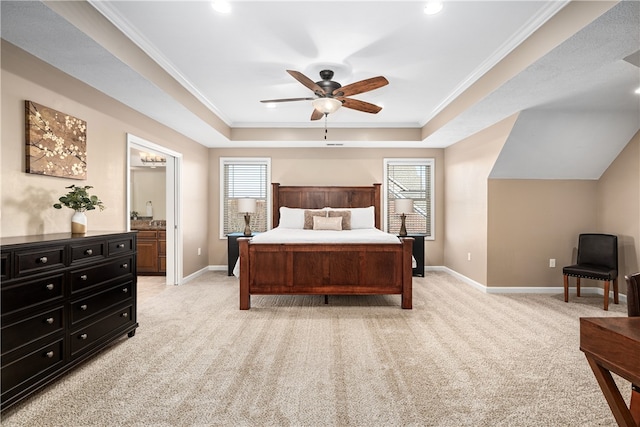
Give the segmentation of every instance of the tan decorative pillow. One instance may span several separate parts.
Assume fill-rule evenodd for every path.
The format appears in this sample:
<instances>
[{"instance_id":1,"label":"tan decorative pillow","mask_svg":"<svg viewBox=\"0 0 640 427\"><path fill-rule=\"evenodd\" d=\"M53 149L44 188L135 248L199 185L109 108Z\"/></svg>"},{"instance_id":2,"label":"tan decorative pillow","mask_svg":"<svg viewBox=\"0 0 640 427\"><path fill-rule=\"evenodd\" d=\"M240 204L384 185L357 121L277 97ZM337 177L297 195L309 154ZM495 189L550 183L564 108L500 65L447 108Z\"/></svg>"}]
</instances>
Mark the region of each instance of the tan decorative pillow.
<instances>
[{"instance_id":1,"label":"tan decorative pillow","mask_svg":"<svg viewBox=\"0 0 640 427\"><path fill-rule=\"evenodd\" d=\"M313 230L329 230L342 231L342 217L335 217L331 218L327 217L315 216L313 218L314 225L313 223Z\"/></svg>"},{"instance_id":2,"label":"tan decorative pillow","mask_svg":"<svg viewBox=\"0 0 640 427\"><path fill-rule=\"evenodd\" d=\"M347 210L336 211L334 210L330 210L329 213L328 217L342 217L342 230L351 230L351 211Z\"/></svg>"},{"instance_id":3,"label":"tan decorative pillow","mask_svg":"<svg viewBox=\"0 0 640 427\"><path fill-rule=\"evenodd\" d=\"M313 217L316 216L325 217L327 216L326 211L320 210L305 210L304 213L304 229L313 229Z\"/></svg>"}]
</instances>

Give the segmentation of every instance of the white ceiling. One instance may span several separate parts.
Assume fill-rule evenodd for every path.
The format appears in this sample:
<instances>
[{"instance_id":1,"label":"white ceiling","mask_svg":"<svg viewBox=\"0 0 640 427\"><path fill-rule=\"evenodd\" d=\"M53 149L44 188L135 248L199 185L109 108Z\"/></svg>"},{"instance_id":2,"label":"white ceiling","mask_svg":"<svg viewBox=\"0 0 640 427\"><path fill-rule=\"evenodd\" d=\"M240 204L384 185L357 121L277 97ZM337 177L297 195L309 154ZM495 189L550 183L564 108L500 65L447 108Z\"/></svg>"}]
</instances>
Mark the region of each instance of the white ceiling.
<instances>
[{"instance_id":1,"label":"white ceiling","mask_svg":"<svg viewBox=\"0 0 640 427\"><path fill-rule=\"evenodd\" d=\"M312 109L309 101L282 103L270 110L259 100L264 99L313 96L310 91L286 73L287 68L300 71L315 81L321 68L335 70L334 79L344 85L378 75L386 76L390 85L353 97L384 107L377 116L343 108L328 117L329 134L332 128L367 128L371 134L382 128L407 128L419 130L543 24L567 4L563 1L447 1L441 14L430 16L423 14L424 1L232 1L232 14L220 15L205 1L91 1L91 5L145 52L230 129L259 128L324 128L324 120L309 122ZM640 50L640 1L623 1L585 28L425 138L402 141L344 141L346 146L446 147L510 115L523 110L491 176L503 178L597 178L640 127L640 98L631 92L640 85L640 68L622 59ZM139 111L171 127L206 146L325 146L321 133L312 141L237 141L157 81L151 81L115 48L86 36L91 31L82 20L65 19L57 14L67 6L31 1L1 1L2 38ZM576 153L593 158L576 166Z\"/></svg>"}]
</instances>

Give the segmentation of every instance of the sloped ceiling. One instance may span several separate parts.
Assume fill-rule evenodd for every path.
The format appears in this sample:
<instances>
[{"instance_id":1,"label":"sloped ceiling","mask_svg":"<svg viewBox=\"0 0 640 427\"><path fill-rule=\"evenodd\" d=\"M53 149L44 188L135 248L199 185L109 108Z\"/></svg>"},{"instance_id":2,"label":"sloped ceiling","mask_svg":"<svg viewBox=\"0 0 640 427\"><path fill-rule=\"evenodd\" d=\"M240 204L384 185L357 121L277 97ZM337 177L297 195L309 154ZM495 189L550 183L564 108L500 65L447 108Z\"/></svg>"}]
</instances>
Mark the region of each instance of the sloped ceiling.
<instances>
[{"instance_id":1,"label":"sloped ceiling","mask_svg":"<svg viewBox=\"0 0 640 427\"><path fill-rule=\"evenodd\" d=\"M640 85L640 69L625 60L640 50L640 1L611 2L504 2L466 1L445 2L444 12L431 18L420 13L424 2L359 1L331 2L298 1L272 2L235 1L232 16L221 17L213 14L207 2L146 1L142 2L0 2L2 38L141 112L208 147L324 146L328 143L359 147L446 147L517 112L521 113L491 175L496 178L562 178L597 179L640 126L640 98L631 92ZM296 69L315 79L318 70L330 66L343 84L380 74L388 77L390 85L357 98L385 106L378 116L342 109L328 119L330 142L322 139L324 122L309 122L310 107L296 102L268 111L259 99L308 96L309 91L285 73L284 69ZM552 43L551 34L539 39L553 47L489 91L475 90L484 76L496 71L507 56L545 29L555 19L565 19L559 26L576 28L575 33ZM580 9L594 9L592 18L580 17ZM455 112L442 120L448 109ZM466 96L476 91L476 99Z\"/></svg>"}]
</instances>

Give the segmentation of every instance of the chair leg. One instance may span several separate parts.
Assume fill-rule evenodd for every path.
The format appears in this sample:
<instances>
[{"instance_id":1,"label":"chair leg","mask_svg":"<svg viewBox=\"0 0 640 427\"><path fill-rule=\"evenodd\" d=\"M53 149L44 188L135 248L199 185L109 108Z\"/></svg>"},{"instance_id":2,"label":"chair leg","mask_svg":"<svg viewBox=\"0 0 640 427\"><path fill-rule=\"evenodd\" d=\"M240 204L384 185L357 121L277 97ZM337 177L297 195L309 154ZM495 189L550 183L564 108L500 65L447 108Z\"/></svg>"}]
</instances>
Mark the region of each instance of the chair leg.
<instances>
[{"instance_id":1,"label":"chair leg","mask_svg":"<svg viewBox=\"0 0 640 427\"><path fill-rule=\"evenodd\" d=\"M568 275L564 275L564 301L567 302L568 302L568 294L569 282L568 284L569 278L568 280Z\"/></svg>"},{"instance_id":2,"label":"chair leg","mask_svg":"<svg viewBox=\"0 0 640 427\"><path fill-rule=\"evenodd\" d=\"M580 277L577 277L576 286L577 297L578 297L582 296L580 294Z\"/></svg>"},{"instance_id":3,"label":"chair leg","mask_svg":"<svg viewBox=\"0 0 640 427\"><path fill-rule=\"evenodd\" d=\"M610 281L606 280L604 283L604 310L607 311L608 311L609 298L610 286Z\"/></svg>"},{"instance_id":4,"label":"chair leg","mask_svg":"<svg viewBox=\"0 0 640 427\"><path fill-rule=\"evenodd\" d=\"M618 284L618 280L616 277L613 282L614 299L614 303L617 304L619 304L619 297Z\"/></svg>"}]
</instances>

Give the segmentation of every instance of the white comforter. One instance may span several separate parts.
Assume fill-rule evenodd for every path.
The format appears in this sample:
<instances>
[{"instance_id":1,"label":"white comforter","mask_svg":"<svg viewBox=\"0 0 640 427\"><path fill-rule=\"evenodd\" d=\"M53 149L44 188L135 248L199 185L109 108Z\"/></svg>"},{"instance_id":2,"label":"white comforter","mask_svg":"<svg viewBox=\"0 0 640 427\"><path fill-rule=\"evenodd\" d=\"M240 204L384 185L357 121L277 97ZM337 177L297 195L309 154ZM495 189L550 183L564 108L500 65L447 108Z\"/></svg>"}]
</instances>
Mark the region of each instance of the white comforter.
<instances>
[{"instance_id":1,"label":"white comforter","mask_svg":"<svg viewBox=\"0 0 640 427\"><path fill-rule=\"evenodd\" d=\"M399 238L392 234L387 233L375 228L338 231L328 230L310 230L282 228L278 227L267 232L258 234L252 238L252 243L334 243L338 244L343 243L393 243L400 244Z\"/></svg>"}]
</instances>

